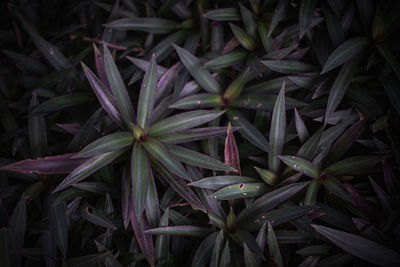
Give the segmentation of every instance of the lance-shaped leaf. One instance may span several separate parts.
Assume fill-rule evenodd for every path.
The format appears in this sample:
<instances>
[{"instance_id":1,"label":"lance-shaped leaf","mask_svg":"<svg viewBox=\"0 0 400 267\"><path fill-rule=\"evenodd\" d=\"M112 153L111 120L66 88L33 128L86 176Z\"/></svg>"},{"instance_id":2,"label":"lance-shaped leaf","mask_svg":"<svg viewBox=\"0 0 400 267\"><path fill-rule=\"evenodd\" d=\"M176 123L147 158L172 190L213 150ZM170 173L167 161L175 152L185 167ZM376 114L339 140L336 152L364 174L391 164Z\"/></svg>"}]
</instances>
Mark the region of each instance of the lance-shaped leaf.
<instances>
[{"instance_id":1,"label":"lance-shaped leaf","mask_svg":"<svg viewBox=\"0 0 400 267\"><path fill-rule=\"evenodd\" d=\"M188 149L183 147L170 144L167 144L166 147L172 154L176 156L177 159L184 163L203 168L212 170L223 171L236 172L235 168L231 167L227 164L225 164L218 160L204 154Z\"/></svg>"},{"instance_id":2,"label":"lance-shaped leaf","mask_svg":"<svg viewBox=\"0 0 400 267\"><path fill-rule=\"evenodd\" d=\"M302 38L307 31L312 21L313 16L317 0L306 0L301 2L299 10L299 25L300 31L299 29L300 35L300 39Z\"/></svg>"},{"instance_id":3,"label":"lance-shaped leaf","mask_svg":"<svg viewBox=\"0 0 400 267\"><path fill-rule=\"evenodd\" d=\"M47 141L46 122L44 116L41 114L34 114L30 113L28 119L28 125L29 141L33 157L40 157L46 155L47 145ZM36 93L33 93L30 104L30 110L34 109L39 103Z\"/></svg>"},{"instance_id":4,"label":"lance-shaped leaf","mask_svg":"<svg viewBox=\"0 0 400 267\"><path fill-rule=\"evenodd\" d=\"M317 197L319 186L320 188L320 180L313 180L310 184L307 189L306 195L304 200L304 204L307 205L312 206L310 205L315 205Z\"/></svg>"},{"instance_id":5,"label":"lance-shaped leaf","mask_svg":"<svg viewBox=\"0 0 400 267\"><path fill-rule=\"evenodd\" d=\"M145 72L149 69L151 62L152 61L149 61L138 58L127 56L126 58L134 64L143 71ZM157 79L161 79L161 78L167 71L167 69L159 65L156 65L156 71Z\"/></svg>"},{"instance_id":6,"label":"lance-shaped leaf","mask_svg":"<svg viewBox=\"0 0 400 267\"><path fill-rule=\"evenodd\" d=\"M237 8L223 8L221 9L216 9L209 11L204 14L203 13L203 17L209 19L209 20L222 21L240 21L241 19L241 17Z\"/></svg>"},{"instance_id":7,"label":"lance-shaped leaf","mask_svg":"<svg viewBox=\"0 0 400 267\"><path fill-rule=\"evenodd\" d=\"M229 123L227 131L227 136L225 140L224 151L224 156L225 164L234 168L239 175L241 175L240 161L239 154L236 142L234 137L233 132L231 125L231 123Z\"/></svg>"},{"instance_id":8,"label":"lance-shaped leaf","mask_svg":"<svg viewBox=\"0 0 400 267\"><path fill-rule=\"evenodd\" d=\"M154 266L154 249L152 237L151 235L146 233L145 230L149 228L148 227L147 222L145 218L141 218L139 221L137 217L136 218L136 213L134 210L134 205L132 202L131 205L132 209L130 213L131 224L137 241L142 251L150 265L150 266Z\"/></svg>"},{"instance_id":9,"label":"lance-shaped leaf","mask_svg":"<svg viewBox=\"0 0 400 267\"><path fill-rule=\"evenodd\" d=\"M223 105L223 101L221 95L217 94L195 94L183 98L179 100L173 104L169 106L169 108L184 109L196 109L201 108L218 107Z\"/></svg>"},{"instance_id":10,"label":"lance-shaped leaf","mask_svg":"<svg viewBox=\"0 0 400 267\"><path fill-rule=\"evenodd\" d=\"M231 29L237 41L246 49L252 51L255 49L256 45L255 40L250 36L241 28L231 23L229 23Z\"/></svg>"},{"instance_id":11,"label":"lance-shaped leaf","mask_svg":"<svg viewBox=\"0 0 400 267\"><path fill-rule=\"evenodd\" d=\"M155 257L155 263L157 264L161 264L162 262L166 263L168 259L169 247L169 237L167 236L162 235L158 235L156 239L155 249L154 253ZM169 208L167 208L162 216L160 221L159 226L162 227L168 226L169 220Z\"/></svg>"},{"instance_id":12,"label":"lance-shaped leaf","mask_svg":"<svg viewBox=\"0 0 400 267\"><path fill-rule=\"evenodd\" d=\"M141 143L148 152L158 161L169 170L176 175L185 179L189 179L186 171L181 162L162 144L156 140L152 138L146 138L146 140L145 141Z\"/></svg>"},{"instance_id":13,"label":"lance-shaped leaf","mask_svg":"<svg viewBox=\"0 0 400 267\"><path fill-rule=\"evenodd\" d=\"M203 240L200 244L195 253L193 257L192 263L191 267L199 267L204 266L210 262L212 256L212 252L215 241L217 236L217 232L215 232L203 239Z\"/></svg>"},{"instance_id":14,"label":"lance-shaped leaf","mask_svg":"<svg viewBox=\"0 0 400 267\"><path fill-rule=\"evenodd\" d=\"M251 206L244 210L240 213L238 218L239 220L239 224L244 223L249 220L253 220L261 212L266 211L273 208L286 200L301 190L309 184L309 182L303 182L301 183L296 183L292 184L282 187L270 192L259 198L255 200Z\"/></svg>"},{"instance_id":15,"label":"lance-shaped leaf","mask_svg":"<svg viewBox=\"0 0 400 267\"><path fill-rule=\"evenodd\" d=\"M383 215L377 207L368 201L359 193L357 189L350 184L348 183L344 183L344 186L347 191L357 206L361 208L368 216L373 221L379 223L383 220Z\"/></svg>"},{"instance_id":16,"label":"lance-shaped leaf","mask_svg":"<svg viewBox=\"0 0 400 267\"><path fill-rule=\"evenodd\" d=\"M218 199L219 200L229 200L245 198L252 197L256 197L260 196L269 191L269 190L268 186L263 183L241 183L239 184L235 184L227 186L219 190L213 194L214 198Z\"/></svg>"},{"instance_id":17,"label":"lance-shaped leaf","mask_svg":"<svg viewBox=\"0 0 400 267\"><path fill-rule=\"evenodd\" d=\"M129 132L120 132L104 136L91 143L81 150L80 152L73 156L73 158L87 158L95 156L101 154L125 148L132 145L134 140L134 136Z\"/></svg>"},{"instance_id":18,"label":"lance-shaped leaf","mask_svg":"<svg viewBox=\"0 0 400 267\"><path fill-rule=\"evenodd\" d=\"M379 163L388 156L382 155L369 155L367 156L356 156L347 158L333 164L327 167L323 172L324 173L332 175L348 175L354 173L356 173L366 168L371 167Z\"/></svg>"},{"instance_id":19,"label":"lance-shaped leaf","mask_svg":"<svg viewBox=\"0 0 400 267\"><path fill-rule=\"evenodd\" d=\"M358 62L357 57L348 62L343 65L331 89L330 89L328 101L326 108L325 119L325 123L331 115L339 105L343 98L350 84L351 80L355 74L357 70Z\"/></svg>"},{"instance_id":20,"label":"lance-shaped leaf","mask_svg":"<svg viewBox=\"0 0 400 267\"><path fill-rule=\"evenodd\" d=\"M105 70L104 57L103 55L96 45L96 44L93 43L94 54L95 58L95 64L97 72L100 82L104 87L106 92L109 92L110 90L110 86L106 76ZM87 76L85 68L88 69L86 65L85 66L83 62L81 62L82 65L86 75ZM88 76L89 82L90 80ZM94 76L93 72L92 75Z\"/></svg>"},{"instance_id":21,"label":"lance-shaped leaf","mask_svg":"<svg viewBox=\"0 0 400 267\"><path fill-rule=\"evenodd\" d=\"M53 98L50 99L37 106L32 112L35 113L40 113L53 112L61 110L70 107L83 104L87 102L88 98L87 94L83 93L77 93L73 94L65 95Z\"/></svg>"},{"instance_id":22,"label":"lance-shaped leaf","mask_svg":"<svg viewBox=\"0 0 400 267\"><path fill-rule=\"evenodd\" d=\"M223 99L229 103L235 100L241 93L244 87L246 82L249 75L250 67L246 67L248 68L240 74L228 87L225 91L223 95Z\"/></svg>"},{"instance_id":23,"label":"lance-shaped leaf","mask_svg":"<svg viewBox=\"0 0 400 267\"><path fill-rule=\"evenodd\" d=\"M275 235L274 231L270 222L268 222L268 238L267 236L268 241L269 249L272 259L276 265L276 266L281 267L283 267L284 266L282 256L280 252L279 246Z\"/></svg>"},{"instance_id":24,"label":"lance-shaped leaf","mask_svg":"<svg viewBox=\"0 0 400 267\"><path fill-rule=\"evenodd\" d=\"M221 253L223 249L224 239L224 231L222 230L220 230L218 234L214 243L214 245L212 255L210 266L211 267L218 267L219 265L220 260L221 256Z\"/></svg>"},{"instance_id":25,"label":"lance-shaped leaf","mask_svg":"<svg viewBox=\"0 0 400 267\"><path fill-rule=\"evenodd\" d=\"M68 59L62 54L58 48L41 37L38 33L19 12L15 12L15 16L16 15L20 21L23 27L31 37L36 47L48 62L57 70L63 70L72 68L72 66Z\"/></svg>"},{"instance_id":26,"label":"lance-shaped leaf","mask_svg":"<svg viewBox=\"0 0 400 267\"><path fill-rule=\"evenodd\" d=\"M230 234L230 236L238 245L243 246L244 242L248 247L254 254L259 256L262 260L265 260L265 257L258 244L252 234L245 230L240 229L235 232Z\"/></svg>"},{"instance_id":27,"label":"lance-shaped leaf","mask_svg":"<svg viewBox=\"0 0 400 267\"><path fill-rule=\"evenodd\" d=\"M121 205L123 224L126 231L130 221L130 215L131 209L130 205L132 204L131 201L131 186L130 181L131 183L130 174L126 167L125 169L124 167L122 175L121 190Z\"/></svg>"},{"instance_id":28,"label":"lance-shaped leaf","mask_svg":"<svg viewBox=\"0 0 400 267\"><path fill-rule=\"evenodd\" d=\"M262 61L259 61L270 69L277 72L286 74L293 73L302 73L315 72L316 68L313 66L309 64L297 61L283 60L266 60Z\"/></svg>"},{"instance_id":29,"label":"lance-shaped leaf","mask_svg":"<svg viewBox=\"0 0 400 267\"><path fill-rule=\"evenodd\" d=\"M319 233L327 238L332 242L347 252L368 262L382 266L397 266L400 261L400 254L397 252L382 245L360 236L323 226L319 225L312 224L311 226Z\"/></svg>"},{"instance_id":30,"label":"lance-shaped leaf","mask_svg":"<svg viewBox=\"0 0 400 267\"><path fill-rule=\"evenodd\" d=\"M207 70L201 66L201 61L196 57L186 50L176 45L173 45L183 63L186 68L203 89L210 93L218 93L221 91L220 86L208 70Z\"/></svg>"},{"instance_id":31,"label":"lance-shaped leaf","mask_svg":"<svg viewBox=\"0 0 400 267\"><path fill-rule=\"evenodd\" d=\"M19 264L21 263L22 251L24 247L24 242L26 227L26 197L23 193L15 208L9 222L10 227L14 237L14 242Z\"/></svg>"},{"instance_id":32,"label":"lance-shaped leaf","mask_svg":"<svg viewBox=\"0 0 400 267\"><path fill-rule=\"evenodd\" d=\"M89 205L86 205L88 206L82 208L82 214L85 219L93 224L109 229L114 230L118 229L117 228L110 219L105 216L101 210L98 210L93 207Z\"/></svg>"},{"instance_id":33,"label":"lance-shaped leaf","mask_svg":"<svg viewBox=\"0 0 400 267\"><path fill-rule=\"evenodd\" d=\"M181 64L178 62L166 71L160 78L157 84L156 95L156 99L160 99L163 98L169 93L173 86L177 76L180 70Z\"/></svg>"},{"instance_id":34,"label":"lance-shaped leaf","mask_svg":"<svg viewBox=\"0 0 400 267\"><path fill-rule=\"evenodd\" d=\"M127 151L127 149L121 149L119 150L102 154L89 159L72 171L57 187L53 192L57 192L62 190L68 187L73 184L81 181L89 176L98 170L107 165Z\"/></svg>"},{"instance_id":35,"label":"lance-shaped leaf","mask_svg":"<svg viewBox=\"0 0 400 267\"><path fill-rule=\"evenodd\" d=\"M344 155L350 147L359 137L364 129L366 124L366 120L361 120L350 127L343 133L341 137L340 136L332 146L330 151L327 157L327 162L334 162L336 161Z\"/></svg>"},{"instance_id":36,"label":"lance-shaped leaf","mask_svg":"<svg viewBox=\"0 0 400 267\"><path fill-rule=\"evenodd\" d=\"M97 97L98 100L103 108L114 122L119 126L121 127L123 125L121 115L114 103L113 96L111 96L109 91L108 90L104 88L104 83L102 83L88 67L83 63L81 63L85 74L90 84L93 91ZM102 71L104 71L104 65ZM106 79L105 75L103 79ZM107 82L108 84L108 79Z\"/></svg>"},{"instance_id":37,"label":"lance-shaped leaf","mask_svg":"<svg viewBox=\"0 0 400 267\"><path fill-rule=\"evenodd\" d=\"M294 170L295 170L309 177L313 178L318 179L320 175L320 172L317 166L311 162L304 159L300 157L294 156L279 156L280 159L288 166Z\"/></svg>"},{"instance_id":38,"label":"lance-shaped leaf","mask_svg":"<svg viewBox=\"0 0 400 267\"><path fill-rule=\"evenodd\" d=\"M198 237L202 237L206 235L210 230L207 228L195 226L187 225L181 225L179 226L166 226L150 229L145 231L146 234L160 235L173 236L185 236Z\"/></svg>"},{"instance_id":39,"label":"lance-shaped leaf","mask_svg":"<svg viewBox=\"0 0 400 267\"><path fill-rule=\"evenodd\" d=\"M244 254L245 266L248 267L255 267L259 266L256 259L254 255L251 251L246 244L247 243L243 243L244 250Z\"/></svg>"},{"instance_id":40,"label":"lance-shaped leaf","mask_svg":"<svg viewBox=\"0 0 400 267\"><path fill-rule=\"evenodd\" d=\"M342 183L339 180L332 176L328 176L321 179L321 181L322 183L327 190L338 197L344 200L353 204L355 204L354 203L348 192L346 190Z\"/></svg>"},{"instance_id":41,"label":"lance-shaped leaf","mask_svg":"<svg viewBox=\"0 0 400 267\"><path fill-rule=\"evenodd\" d=\"M392 104L396 111L400 114L400 93L398 89L397 91L397 86L399 82L400 81L393 76L394 75L389 75L381 80L382 83L387 96L388 96L389 100Z\"/></svg>"},{"instance_id":42,"label":"lance-shaped leaf","mask_svg":"<svg viewBox=\"0 0 400 267\"><path fill-rule=\"evenodd\" d=\"M48 210L49 229L61 252L65 259L67 257L68 241L68 230L67 226L66 207L65 202L57 205L53 205L53 200L51 197L49 200L49 212Z\"/></svg>"},{"instance_id":43,"label":"lance-shaped leaf","mask_svg":"<svg viewBox=\"0 0 400 267\"><path fill-rule=\"evenodd\" d=\"M170 171L166 169L163 165L157 161L152 161L152 162L157 169L160 176L165 182L169 184L174 191L184 199L190 203L194 209L198 209L206 213L207 213L204 206L197 195L193 192L193 191L186 183L183 179L177 176L172 175Z\"/></svg>"},{"instance_id":44,"label":"lance-shaped leaf","mask_svg":"<svg viewBox=\"0 0 400 267\"><path fill-rule=\"evenodd\" d=\"M278 24L284 17L285 10L288 3L288 0L280 0L278 2L273 15L271 19L271 24L270 22L268 33L268 37L271 36L272 33Z\"/></svg>"},{"instance_id":45,"label":"lance-shaped leaf","mask_svg":"<svg viewBox=\"0 0 400 267\"><path fill-rule=\"evenodd\" d=\"M306 126L296 108L294 109L295 113L295 122L296 130L300 139L301 143L304 143L309 137L309 133Z\"/></svg>"},{"instance_id":46,"label":"lance-shaped leaf","mask_svg":"<svg viewBox=\"0 0 400 267\"><path fill-rule=\"evenodd\" d=\"M246 51L237 50L239 51L234 51L228 54L227 54L220 56L214 58L204 64L205 67L213 69L219 69L228 67L233 65L245 59L247 55Z\"/></svg>"},{"instance_id":47,"label":"lance-shaped leaf","mask_svg":"<svg viewBox=\"0 0 400 267\"><path fill-rule=\"evenodd\" d=\"M272 39L273 38L269 36L267 30L267 24L265 21L259 20L257 27L259 38L260 36L260 39L265 51L268 53L272 52L274 49Z\"/></svg>"},{"instance_id":48,"label":"lance-shaped leaf","mask_svg":"<svg viewBox=\"0 0 400 267\"><path fill-rule=\"evenodd\" d=\"M273 110L275 104L278 96L277 95L245 94L247 95L242 95L238 97L235 101L230 104L231 107L236 107L248 109L263 110ZM306 103L293 98L285 97L285 103L286 101L285 108L287 109L291 109L295 107L302 107L306 105Z\"/></svg>"},{"instance_id":49,"label":"lance-shaped leaf","mask_svg":"<svg viewBox=\"0 0 400 267\"><path fill-rule=\"evenodd\" d=\"M158 140L167 143L175 144L180 143L190 142L200 140L212 138L226 133L226 127L205 127L203 128L197 128L192 130L188 130L177 133L168 134L160 136L157 137Z\"/></svg>"},{"instance_id":50,"label":"lance-shaped leaf","mask_svg":"<svg viewBox=\"0 0 400 267\"><path fill-rule=\"evenodd\" d=\"M222 176L217 176L209 177L193 182L187 185L213 190L218 190L222 188L233 184L244 183L256 183L258 180L254 178L242 176L229 175L226 175Z\"/></svg>"},{"instance_id":51,"label":"lance-shaped leaf","mask_svg":"<svg viewBox=\"0 0 400 267\"><path fill-rule=\"evenodd\" d=\"M147 70L143 79L140 93L139 97L137 113L137 124L142 127L146 132L151 122L151 118L155 101L156 90L157 86L156 67L156 58L154 53L150 63L150 64Z\"/></svg>"},{"instance_id":52,"label":"lance-shaped leaf","mask_svg":"<svg viewBox=\"0 0 400 267\"><path fill-rule=\"evenodd\" d=\"M220 263L219 267L227 267L231 266L231 257L230 253L229 240L227 240L224 248L222 252Z\"/></svg>"},{"instance_id":53,"label":"lance-shaped leaf","mask_svg":"<svg viewBox=\"0 0 400 267\"><path fill-rule=\"evenodd\" d=\"M352 59L363 51L367 47L369 43L369 39L365 37L357 37L346 41L334 50L325 63L325 64L321 73L322 74L327 72L347 62Z\"/></svg>"},{"instance_id":54,"label":"lance-shaped leaf","mask_svg":"<svg viewBox=\"0 0 400 267\"><path fill-rule=\"evenodd\" d=\"M285 139L286 127L286 120L285 97L285 80L282 84L281 90L276 101L272 115L271 124L269 135L269 140L270 146L272 153L269 153L268 156L269 169L277 174L279 172L280 160L276 157L282 154Z\"/></svg>"},{"instance_id":55,"label":"lance-shaped leaf","mask_svg":"<svg viewBox=\"0 0 400 267\"><path fill-rule=\"evenodd\" d=\"M394 72L398 79L400 79L400 64L395 55L383 44L378 44L377 47L381 55L382 55L392 68Z\"/></svg>"},{"instance_id":56,"label":"lance-shaped leaf","mask_svg":"<svg viewBox=\"0 0 400 267\"><path fill-rule=\"evenodd\" d=\"M52 174L60 174L69 173L80 165L88 159L76 159L72 157L77 153L70 153L68 154L39 158L34 160L28 159L20 161L4 166L0 167L0 170L9 171L19 172L24 173Z\"/></svg>"},{"instance_id":57,"label":"lance-shaped leaf","mask_svg":"<svg viewBox=\"0 0 400 267\"><path fill-rule=\"evenodd\" d=\"M125 31L130 30L137 31L141 31L154 34L161 34L168 33L178 28L178 24L170 20L160 18L152 17L142 17L140 18L125 18L113 21L109 23L104 25L105 27L117 30Z\"/></svg>"},{"instance_id":58,"label":"lance-shaped leaf","mask_svg":"<svg viewBox=\"0 0 400 267\"><path fill-rule=\"evenodd\" d=\"M150 169L148 179L148 188L146 201L145 206L145 212L148 222L151 227L155 227L159 225L160 219L160 209L159 198L157 190L153 173L151 169L150 167Z\"/></svg>"},{"instance_id":59,"label":"lance-shaped leaf","mask_svg":"<svg viewBox=\"0 0 400 267\"><path fill-rule=\"evenodd\" d=\"M129 126L131 122L135 122L135 112L126 87L117 67L107 46L105 44L103 53L104 53L105 70L107 78L109 82L111 89L113 95L117 104L118 109L121 113L123 119L126 125Z\"/></svg>"},{"instance_id":60,"label":"lance-shaped leaf","mask_svg":"<svg viewBox=\"0 0 400 267\"><path fill-rule=\"evenodd\" d=\"M254 166L254 168L260 176L264 181L265 182L270 185L273 186L277 184L279 180L277 174L273 172L272 171Z\"/></svg>"},{"instance_id":61,"label":"lance-shaped leaf","mask_svg":"<svg viewBox=\"0 0 400 267\"><path fill-rule=\"evenodd\" d=\"M267 152L270 152L270 148L268 143L267 141L260 131L255 127L243 116L236 110L232 109L228 109L227 114L231 123L235 126L240 127L239 131L245 139L246 139L251 143L257 147Z\"/></svg>"},{"instance_id":62,"label":"lance-shaped leaf","mask_svg":"<svg viewBox=\"0 0 400 267\"><path fill-rule=\"evenodd\" d=\"M148 135L151 136L156 136L187 130L211 121L217 118L222 115L226 111L197 110L199 111L192 111L178 114L167 118L152 125L149 130Z\"/></svg>"},{"instance_id":63,"label":"lance-shaped leaf","mask_svg":"<svg viewBox=\"0 0 400 267\"><path fill-rule=\"evenodd\" d=\"M137 218L141 218L144 208L146 200L148 190L148 186L150 177L150 167L148 158L147 154L142 145L138 142L136 142L133 148L131 160L131 185L132 189L131 192L133 200L133 203Z\"/></svg>"}]
</instances>

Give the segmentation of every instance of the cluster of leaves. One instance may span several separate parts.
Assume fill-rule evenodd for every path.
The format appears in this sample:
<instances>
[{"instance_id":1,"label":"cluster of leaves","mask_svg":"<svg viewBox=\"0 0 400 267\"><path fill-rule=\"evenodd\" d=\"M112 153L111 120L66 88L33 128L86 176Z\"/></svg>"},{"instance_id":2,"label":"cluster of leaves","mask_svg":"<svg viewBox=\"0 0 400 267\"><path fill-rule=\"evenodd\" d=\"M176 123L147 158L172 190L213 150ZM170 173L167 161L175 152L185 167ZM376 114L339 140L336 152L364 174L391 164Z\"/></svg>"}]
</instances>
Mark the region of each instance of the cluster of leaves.
<instances>
[{"instance_id":1,"label":"cluster of leaves","mask_svg":"<svg viewBox=\"0 0 400 267\"><path fill-rule=\"evenodd\" d=\"M269 0L217 1L200 0L96 1L13 1L0 4L3 13L1 17L0 108L1 127L0 144L0 266L316 266L357 266L361 265L398 266L400 262L400 183L398 178L400 162L400 79L399 46L400 21L397 17L400 2L395 0Z\"/></svg>"}]
</instances>

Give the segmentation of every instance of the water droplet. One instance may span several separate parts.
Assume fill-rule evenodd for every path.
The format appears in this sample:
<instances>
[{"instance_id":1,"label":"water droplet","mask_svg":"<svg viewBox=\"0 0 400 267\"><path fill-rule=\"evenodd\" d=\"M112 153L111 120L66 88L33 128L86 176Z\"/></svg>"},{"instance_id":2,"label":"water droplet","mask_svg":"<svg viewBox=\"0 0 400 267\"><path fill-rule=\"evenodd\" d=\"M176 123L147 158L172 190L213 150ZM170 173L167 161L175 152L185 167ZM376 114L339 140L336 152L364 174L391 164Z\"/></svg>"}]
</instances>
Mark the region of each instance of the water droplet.
<instances>
[{"instance_id":1,"label":"water droplet","mask_svg":"<svg viewBox=\"0 0 400 267\"><path fill-rule=\"evenodd\" d=\"M243 193L244 196L248 195L246 194L248 193Z\"/></svg>"},{"instance_id":2,"label":"water droplet","mask_svg":"<svg viewBox=\"0 0 400 267\"><path fill-rule=\"evenodd\" d=\"M239 118L240 117L237 116L233 117L233 120L238 120Z\"/></svg>"},{"instance_id":3,"label":"water droplet","mask_svg":"<svg viewBox=\"0 0 400 267\"><path fill-rule=\"evenodd\" d=\"M49 54L52 55L54 54L54 52L52 48L50 48L50 50Z\"/></svg>"},{"instance_id":4,"label":"water droplet","mask_svg":"<svg viewBox=\"0 0 400 267\"><path fill-rule=\"evenodd\" d=\"M197 104L200 105L201 103L201 101L197 101Z\"/></svg>"}]
</instances>

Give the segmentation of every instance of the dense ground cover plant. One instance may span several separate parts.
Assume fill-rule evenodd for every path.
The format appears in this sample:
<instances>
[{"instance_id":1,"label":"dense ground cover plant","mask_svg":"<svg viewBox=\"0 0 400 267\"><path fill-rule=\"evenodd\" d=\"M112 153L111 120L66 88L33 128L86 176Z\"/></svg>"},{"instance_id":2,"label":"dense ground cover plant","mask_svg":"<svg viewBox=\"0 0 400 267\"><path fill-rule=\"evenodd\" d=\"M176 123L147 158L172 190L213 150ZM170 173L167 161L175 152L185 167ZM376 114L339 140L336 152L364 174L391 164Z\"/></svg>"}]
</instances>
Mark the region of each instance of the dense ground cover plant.
<instances>
[{"instance_id":1,"label":"dense ground cover plant","mask_svg":"<svg viewBox=\"0 0 400 267\"><path fill-rule=\"evenodd\" d=\"M197 1L193 0L103 1L14 1L1 2L0 121L0 266L376 266L398 266L400 262L400 213L399 198L400 128L399 1L373 0L302 0Z\"/></svg>"}]
</instances>

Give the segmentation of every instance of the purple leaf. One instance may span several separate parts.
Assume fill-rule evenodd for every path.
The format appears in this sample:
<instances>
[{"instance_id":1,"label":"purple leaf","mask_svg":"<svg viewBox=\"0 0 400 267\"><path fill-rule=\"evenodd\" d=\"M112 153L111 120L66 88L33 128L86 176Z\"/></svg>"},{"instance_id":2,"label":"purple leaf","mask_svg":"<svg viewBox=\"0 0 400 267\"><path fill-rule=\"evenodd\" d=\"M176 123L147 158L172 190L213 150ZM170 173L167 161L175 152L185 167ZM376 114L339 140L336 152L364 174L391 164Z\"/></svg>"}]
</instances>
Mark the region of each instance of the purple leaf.
<instances>
[{"instance_id":1,"label":"purple leaf","mask_svg":"<svg viewBox=\"0 0 400 267\"><path fill-rule=\"evenodd\" d=\"M232 128L230 123L229 123L227 132L227 136L225 141L224 156L225 160L225 164L237 170L239 175L243 175L241 174L240 163L239 154L236 142L234 137ZM235 174L235 172L227 171L225 172L228 174Z\"/></svg>"}]
</instances>

